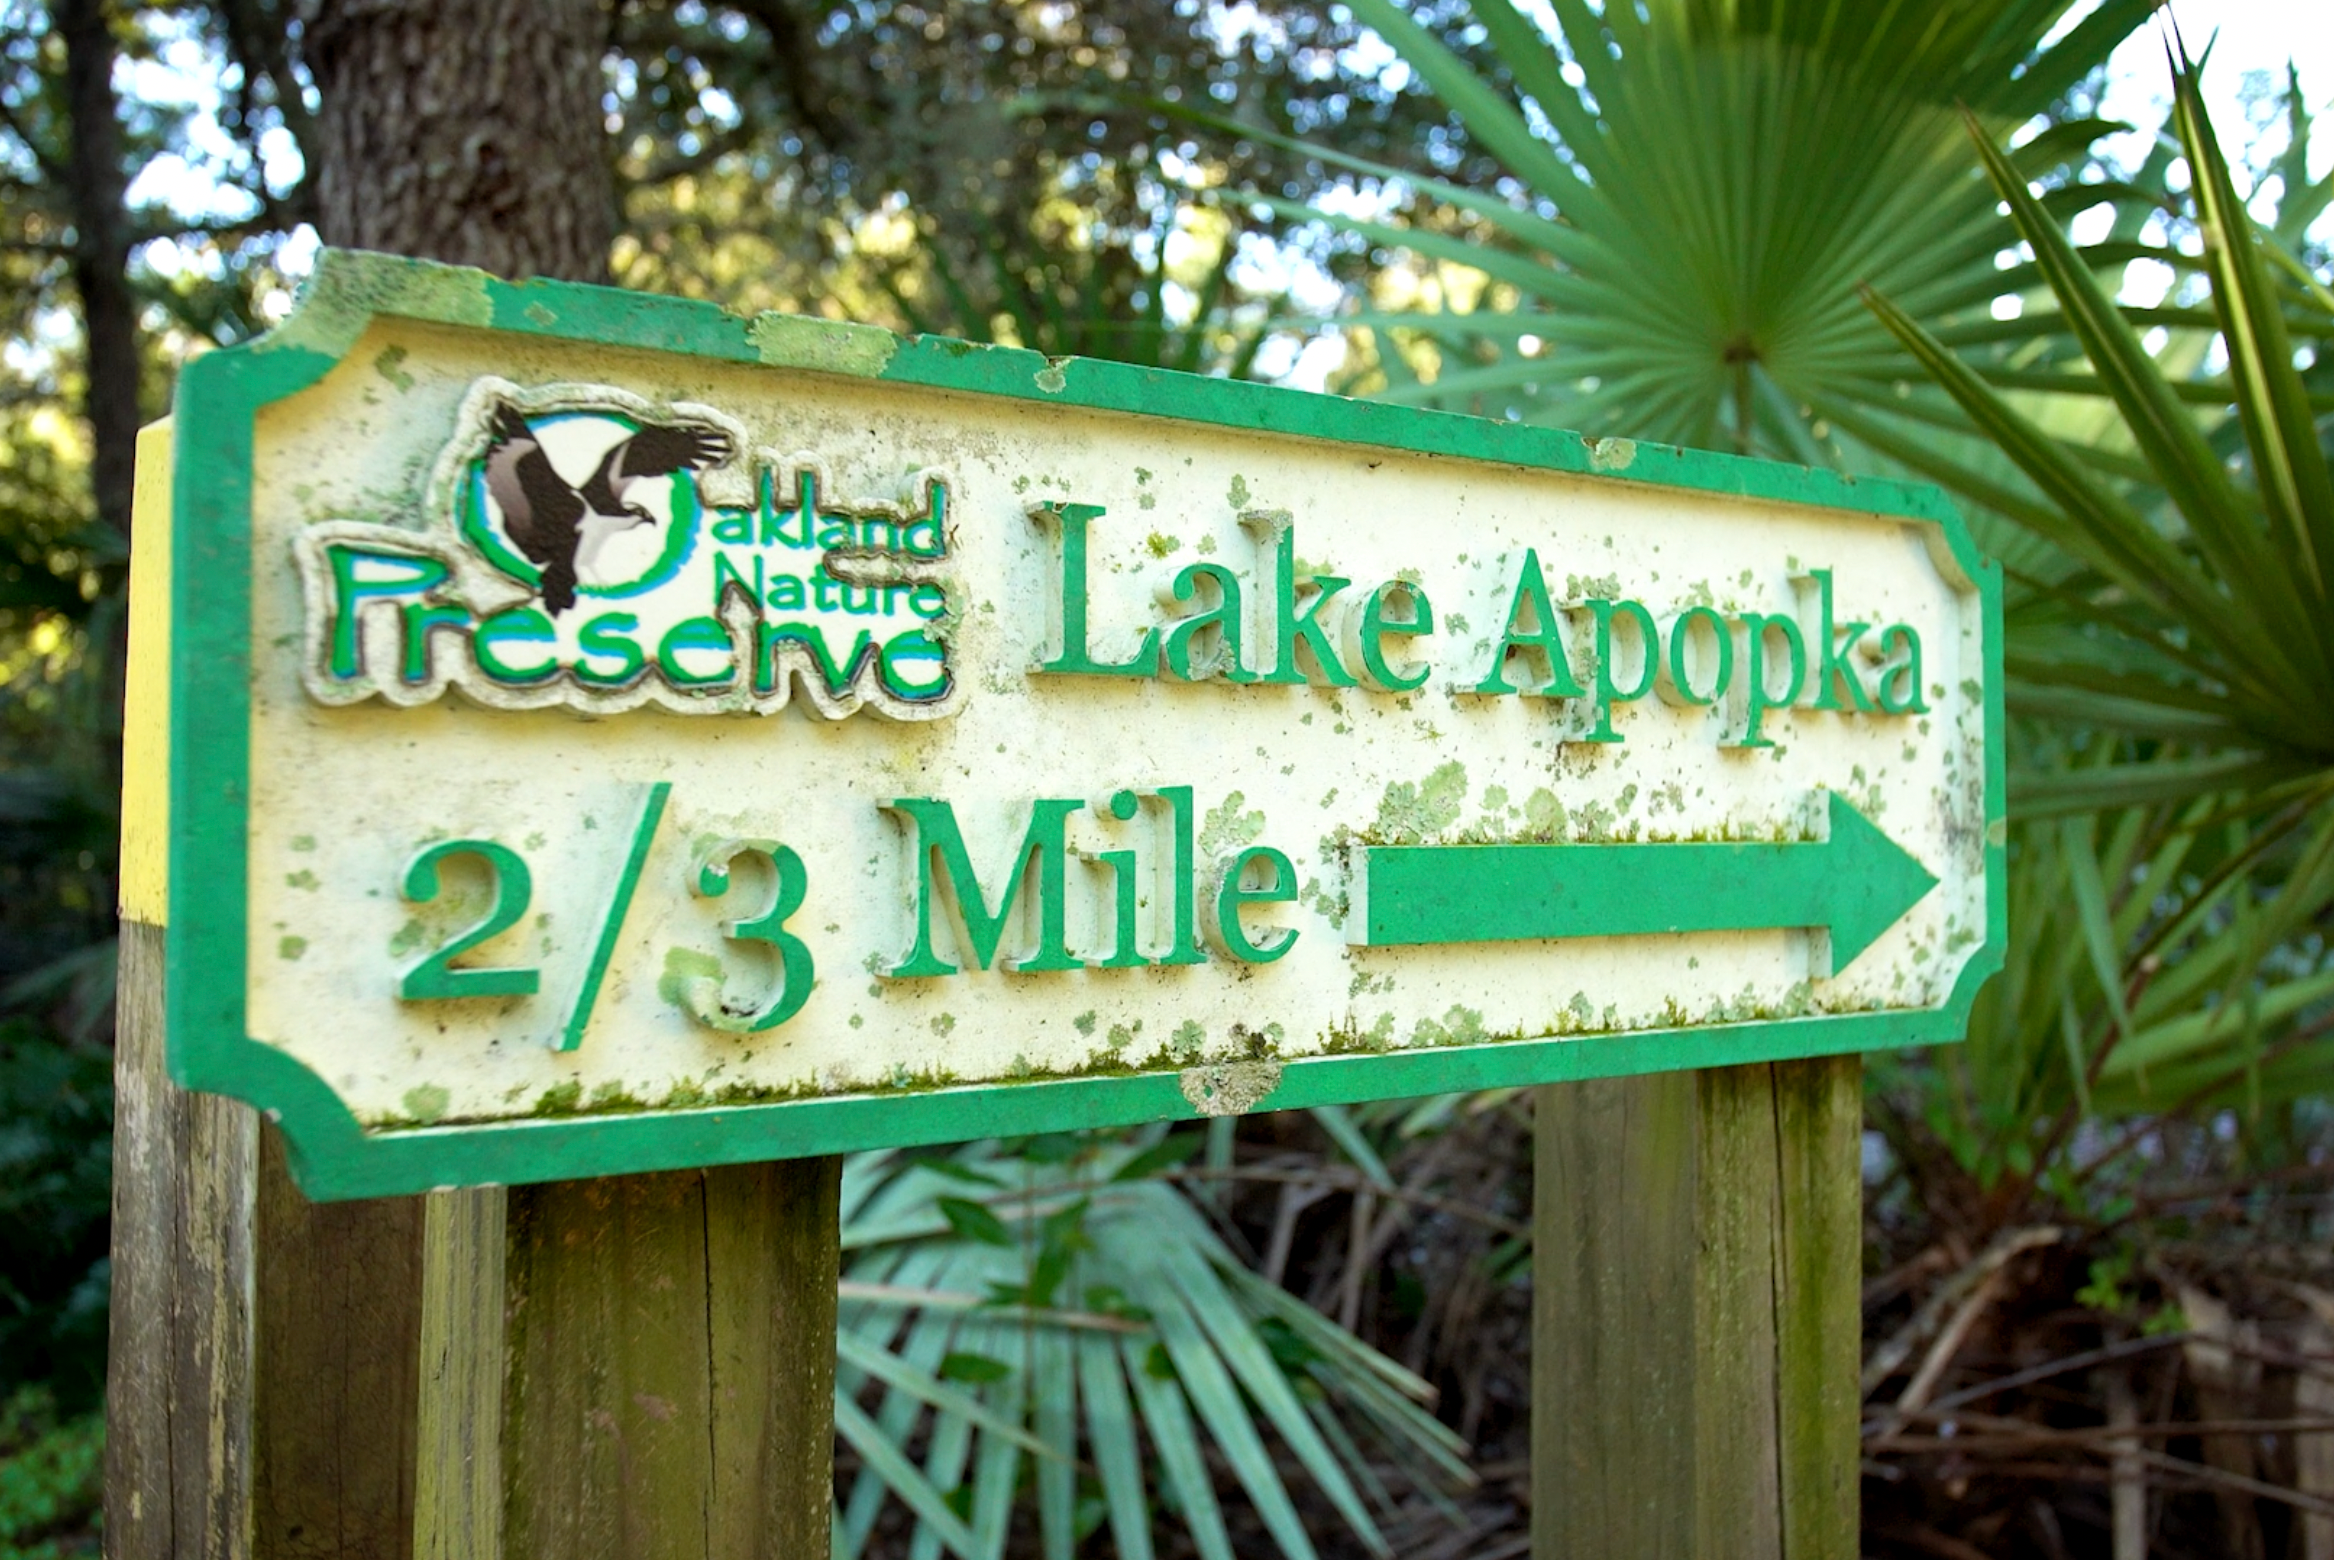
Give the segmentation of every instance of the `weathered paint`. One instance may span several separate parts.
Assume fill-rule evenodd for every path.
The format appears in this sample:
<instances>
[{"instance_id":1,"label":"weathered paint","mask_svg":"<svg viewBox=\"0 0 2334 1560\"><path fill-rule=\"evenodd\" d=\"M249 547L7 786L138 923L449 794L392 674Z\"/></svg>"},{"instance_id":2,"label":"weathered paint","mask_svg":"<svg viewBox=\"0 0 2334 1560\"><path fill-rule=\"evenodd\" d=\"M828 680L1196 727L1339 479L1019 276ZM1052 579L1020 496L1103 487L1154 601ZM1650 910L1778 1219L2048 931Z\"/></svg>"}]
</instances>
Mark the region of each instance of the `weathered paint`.
<instances>
[{"instance_id":1,"label":"weathered paint","mask_svg":"<svg viewBox=\"0 0 2334 1560\"><path fill-rule=\"evenodd\" d=\"M151 926L164 926L168 917L169 779L170 615L172 424L167 418L140 431L133 498L133 533L137 540L131 556L123 763L124 771L118 899L121 917Z\"/></svg>"},{"instance_id":2,"label":"weathered paint","mask_svg":"<svg viewBox=\"0 0 2334 1560\"><path fill-rule=\"evenodd\" d=\"M172 1064L177 1077L281 1112L304 1186L323 1197L742 1161L854 1147L1827 1053L1954 1038L2001 949L1998 577L1933 490L1113 365L982 348L557 284L415 278L411 262L332 254L316 289L332 319L189 365L179 401L173 570ZM817 456L852 494L901 494L915 471L946 467L953 492L947 645L963 702L948 718L904 725L707 700L701 714L321 705L302 682L306 615L292 545L315 525L413 526L463 399L486 378L721 409L748 459ZM1826 834L1826 794L1844 797L1941 882L1852 964L1829 974L1804 928L1381 950L1351 946L1351 874L1369 846L1810 840ZM1556 603L1627 593L1656 609L1787 614L1815 568L1836 583L1842 615L1914 625L1927 649L1919 717L1777 707L1746 750L1739 707L1617 702L1605 741L1580 707L1472 691L1532 551ZM1031 508L1090 503L1091 655L1140 660L1139 630L1191 611L1157 595L1194 554L1268 599L1241 623L1252 677L1271 668L1273 549L1304 572L1423 583L1432 600L1431 679L1413 690L1031 674L1062 655L1059 526ZM935 933L957 975L891 980L912 939L915 884L898 797L948 800L992 901L1037 798L1070 798L1067 955L1097 968L976 970L961 940ZM1141 851L1147 957L1178 887L1154 877L1173 788L1190 787L1195 915L1216 910L1215 861L1270 846L1294 867L1286 903L1258 857L1247 951L1195 945L1190 962L1110 969L1109 854ZM475 837L526 856L534 902L468 962L540 971L535 995L398 1003L398 970L487 906L485 878L449 870L442 901L407 903L398 884L422 845ZM704 850L725 839L798 851L809 894L782 927L746 928L770 893L758 866L718 895L693 887ZM671 800L604 961L594 958L645 797L666 782ZM815 962L818 983L798 1013L754 1031L788 936ZM588 1024L557 1050L592 966L605 977Z\"/></svg>"}]
</instances>

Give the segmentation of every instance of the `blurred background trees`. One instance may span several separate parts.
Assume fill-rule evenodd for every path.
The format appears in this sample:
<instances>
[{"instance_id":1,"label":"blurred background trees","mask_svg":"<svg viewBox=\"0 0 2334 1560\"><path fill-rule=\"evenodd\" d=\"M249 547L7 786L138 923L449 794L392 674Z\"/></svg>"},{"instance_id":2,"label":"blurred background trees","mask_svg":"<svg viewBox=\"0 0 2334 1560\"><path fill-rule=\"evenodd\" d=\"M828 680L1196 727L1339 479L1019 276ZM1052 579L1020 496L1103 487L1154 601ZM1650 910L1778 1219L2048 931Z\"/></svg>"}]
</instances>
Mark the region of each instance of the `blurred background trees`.
<instances>
[{"instance_id":1,"label":"blurred background trees","mask_svg":"<svg viewBox=\"0 0 2334 1560\"><path fill-rule=\"evenodd\" d=\"M1304 380L1405 402L1946 483L2010 574L2013 956L1965 1046L1873 1061L1868 1142L1869 1553L2334 1555L2334 1346L2325 1065L2334 1058L2334 786L2327 781L2326 455L2334 396L2326 160L2298 79L2260 81L2217 145L2194 92L2136 138L2101 116L2107 58L2151 13L2150 0L1953 0L1937 5L1449 0L1104 3L1100 0L609 0L601 137L616 197L608 268L621 285L1206 372ZM1125 1139L1045 1140L853 1166L839 1510L855 1553L958 1552L1163 1553L1519 1554L1528 1267L1529 1096L1494 1095L1268 1117ZM114 852L132 434L166 409L174 365L280 319L314 246L336 0L0 0L0 1042L0 1556L87 1546L103 1368ZM1023 1347L1120 1385L1076 1424L1048 1421L1020 1377ZM1189 1219L1189 1262L1170 1273L1118 1233L1130 1218Z\"/></svg>"}]
</instances>

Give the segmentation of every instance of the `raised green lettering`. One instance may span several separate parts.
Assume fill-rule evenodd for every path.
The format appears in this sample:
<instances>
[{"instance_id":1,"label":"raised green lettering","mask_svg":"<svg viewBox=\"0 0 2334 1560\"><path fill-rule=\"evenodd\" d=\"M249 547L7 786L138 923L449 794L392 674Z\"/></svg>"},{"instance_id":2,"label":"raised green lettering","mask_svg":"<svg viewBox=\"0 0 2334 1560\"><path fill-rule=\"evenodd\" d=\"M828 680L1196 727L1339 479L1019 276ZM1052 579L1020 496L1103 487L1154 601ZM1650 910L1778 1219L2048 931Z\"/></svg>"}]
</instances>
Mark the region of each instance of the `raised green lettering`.
<instances>
[{"instance_id":1,"label":"raised green lettering","mask_svg":"<svg viewBox=\"0 0 2334 1560\"><path fill-rule=\"evenodd\" d=\"M1850 710L1869 713L1873 708L1855 664L1855 651L1859 641L1872 625L1858 621L1835 627L1833 573L1830 569L1811 570L1806 577L1816 583L1818 596L1817 672L1813 707L1822 710ZM1838 689L1844 680L1848 700L1842 702ZM1837 638L1844 631L1845 640Z\"/></svg>"},{"instance_id":2,"label":"raised green lettering","mask_svg":"<svg viewBox=\"0 0 2334 1560\"><path fill-rule=\"evenodd\" d=\"M1527 550L1501 637L1494 648L1489 670L1473 691L1485 694L1515 694L1521 691L1544 697L1578 697L1584 693L1570 666L1559 619L1550 598L1536 550ZM1508 656L1514 651L1537 652L1548 665L1546 687L1519 691L1506 674ZM1532 616L1532 627L1524 626L1527 609Z\"/></svg>"},{"instance_id":3,"label":"raised green lettering","mask_svg":"<svg viewBox=\"0 0 2334 1560\"><path fill-rule=\"evenodd\" d=\"M807 871L797 851L768 840L728 840L715 845L700 861L693 885L696 895L708 898L724 898L732 888L734 862L741 857L759 857L773 876L770 905L758 915L724 921L722 935L733 942L765 944L777 955L779 978L774 995L760 1007L737 1007L722 999L720 984L706 977L695 977L686 1007L691 1017L708 1027L731 1033L761 1032L777 1027L800 1011L814 987L814 961L810 948L784 926L788 918L800 909L807 895Z\"/></svg>"},{"instance_id":4,"label":"raised green lettering","mask_svg":"<svg viewBox=\"0 0 2334 1560\"><path fill-rule=\"evenodd\" d=\"M915 943L907 958L887 973L895 979L957 974L959 967L941 958L932 946L932 926L938 882L944 877L954 894L967 950L978 967L986 970L995 962L1004 931L1032 860L1036 860L1039 931L1036 948L1028 959L1007 959L1007 969L1026 971L1075 969L1081 964L1066 948L1065 823L1084 803L1074 799L1037 799L995 909L991 910L981 889L951 804L936 799L902 798L889 803L886 809L904 817L912 830L917 882Z\"/></svg>"},{"instance_id":5,"label":"raised green lettering","mask_svg":"<svg viewBox=\"0 0 2334 1560\"><path fill-rule=\"evenodd\" d=\"M1274 650L1271 667L1261 673L1259 680L1269 684L1303 684L1313 680L1297 666L1297 647L1301 641L1312 657L1322 684L1341 688L1358 686L1357 680L1343 665L1319 620L1319 612L1352 581L1336 576L1314 575L1307 582L1315 593L1300 613L1296 600L1298 582L1295 577L1294 526L1285 512L1274 511L1242 516L1242 524L1253 531L1270 534L1273 539L1275 604Z\"/></svg>"},{"instance_id":6,"label":"raised green lettering","mask_svg":"<svg viewBox=\"0 0 2334 1560\"><path fill-rule=\"evenodd\" d=\"M1035 670L1053 674L1137 677L1157 677L1159 662L1159 633L1156 626L1146 629L1133 657L1114 664L1095 660L1088 647L1088 526L1107 511L1097 504L1033 504L1028 511L1031 521L1056 527L1059 536L1061 568L1060 587L1055 600L1060 649L1052 659L1041 661Z\"/></svg>"},{"instance_id":7,"label":"raised green lettering","mask_svg":"<svg viewBox=\"0 0 2334 1560\"><path fill-rule=\"evenodd\" d=\"M406 603L402 609L404 648L403 680L410 685L428 681L431 669L429 635L436 628L467 626L472 618L468 607L452 604L431 604L421 601Z\"/></svg>"},{"instance_id":8,"label":"raised green lettering","mask_svg":"<svg viewBox=\"0 0 2334 1560\"><path fill-rule=\"evenodd\" d=\"M1922 652L1918 633L1907 624L1899 623L1884 628L1878 642L1884 660L1877 677L1878 708L1891 715L1925 713L1929 708L1922 696Z\"/></svg>"},{"instance_id":9,"label":"raised green lettering","mask_svg":"<svg viewBox=\"0 0 2334 1560\"><path fill-rule=\"evenodd\" d=\"M1150 962L1141 952L1138 916L1139 892L1136 851L1129 849L1096 852L1094 859L1110 873L1112 881L1113 943L1111 954L1092 967L1111 969L1146 967ZM1132 790L1122 789L1114 794L1107 805L1108 815L1122 822L1133 820L1139 810L1139 798Z\"/></svg>"},{"instance_id":10,"label":"raised green lettering","mask_svg":"<svg viewBox=\"0 0 2334 1560\"><path fill-rule=\"evenodd\" d=\"M1406 692L1422 686L1431 674L1431 667L1422 660L1412 670L1397 672L1387 658L1383 641L1388 634L1414 638L1433 633L1432 606L1421 585L1399 580L1379 585L1366 599L1354 631L1355 647L1367 678L1379 688L1393 692ZM1410 609L1398 619L1387 616L1386 605L1395 592L1403 593Z\"/></svg>"},{"instance_id":11,"label":"raised green lettering","mask_svg":"<svg viewBox=\"0 0 2334 1560\"><path fill-rule=\"evenodd\" d=\"M1698 605L1680 613L1671 626L1664 677L1659 686L1664 700L1684 706L1708 706L1724 695L1733 673L1733 643L1730 627L1717 609ZM1711 657L1716 666L1707 692L1695 689L1688 664L1697 640L1705 636L1712 647Z\"/></svg>"},{"instance_id":12,"label":"raised green lettering","mask_svg":"<svg viewBox=\"0 0 2334 1560\"><path fill-rule=\"evenodd\" d=\"M332 677L347 680L361 675L359 636L361 607L369 600L422 595L448 580L449 567L435 558L366 551L334 545L325 548L333 581L334 607L328 666Z\"/></svg>"},{"instance_id":13,"label":"raised green lettering","mask_svg":"<svg viewBox=\"0 0 2334 1560\"><path fill-rule=\"evenodd\" d=\"M1176 602L1193 602L1201 597L1206 586L1213 586L1214 602L1175 622L1165 636L1162 658L1168 675L1188 683L1216 676L1233 683L1254 682L1257 674L1245 667L1241 583L1228 567L1204 561L1187 566L1176 575L1171 588ZM1202 647L1202 635L1215 634L1214 646Z\"/></svg>"},{"instance_id":14,"label":"raised green lettering","mask_svg":"<svg viewBox=\"0 0 2334 1560\"><path fill-rule=\"evenodd\" d=\"M638 618L631 613L611 612L590 619L580 628L578 644L581 657L604 656L615 658L618 664L614 671L604 672L581 662L573 669L578 680L590 685L604 687L620 687L632 683L646 667L646 657L639 645L629 636L639 628Z\"/></svg>"},{"instance_id":15,"label":"raised green lettering","mask_svg":"<svg viewBox=\"0 0 2334 1560\"><path fill-rule=\"evenodd\" d=\"M1659 630L1650 611L1638 601L1593 599L1584 604L1594 620L1594 646L1596 665L1595 726L1586 740L1605 744L1625 740L1612 725L1612 706L1617 702L1632 702L1642 698L1654 688L1661 666ZM1639 674L1632 687L1622 687L1614 678L1615 648L1612 624L1616 615L1627 617L1636 623L1641 657Z\"/></svg>"},{"instance_id":16,"label":"raised green lettering","mask_svg":"<svg viewBox=\"0 0 2334 1560\"><path fill-rule=\"evenodd\" d=\"M728 632L716 617L702 616L682 620L673 624L659 642L656 659L660 673L675 687L707 686L733 681L737 671ZM680 664L679 656L684 653L721 652L725 658L721 669L703 674L692 673Z\"/></svg>"},{"instance_id":17,"label":"raised green lettering","mask_svg":"<svg viewBox=\"0 0 2334 1560\"><path fill-rule=\"evenodd\" d=\"M1773 747L1773 739L1762 734L1763 721L1769 710L1786 708L1797 701L1804 685L1806 666L1804 643L1797 623L1789 615L1746 613L1740 617L1747 631L1746 658L1746 727L1740 748ZM1770 697L1766 644L1770 630L1780 635L1787 651L1788 683L1780 697Z\"/></svg>"},{"instance_id":18,"label":"raised green lettering","mask_svg":"<svg viewBox=\"0 0 2334 1560\"><path fill-rule=\"evenodd\" d=\"M1277 961L1292 949L1300 934L1293 928L1278 928L1279 936L1261 945L1250 939L1240 921L1240 909L1250 905L1294 902L1299 893L1296 869L1286 854L1270 846L1252 846L1235 855L1224 872L1216 897L1216 932L1223 946L1241 962L1261 964ZM1251 866L1265 868L1264 881L1254 888L1243 886Z\"/></svg>"},{"instance_id":19,"label":"raised green lettering","mask_svg":"<svg viewBox=\"0 0 2334 1560\"><path fill-rule=\"evenodd\" d=\"M495 681L519 686L546 681L560 669L555 656L548 656L534 667L514 667L499 657L498 647L508 644L555 644L558 635L547 615L530 605L499 612L481 621L471 636L472 651L481 671Z\"/></svg>"},{"instance_id":20,"label":"raised green lettering","mask_svg":"<svg viewBox=\"0 0 2334 1560\"><path fill-rule=\"evenodd\" d=\"M1196 907L1196 806L1192 786L1164 786L1153 793L1168 804L1172 817L1173 845L1167 897L1173 908L1170 947L1156 962L1168 966L1204 964L1206 956L1197 944Z\"/></svg>"}]
</instances>

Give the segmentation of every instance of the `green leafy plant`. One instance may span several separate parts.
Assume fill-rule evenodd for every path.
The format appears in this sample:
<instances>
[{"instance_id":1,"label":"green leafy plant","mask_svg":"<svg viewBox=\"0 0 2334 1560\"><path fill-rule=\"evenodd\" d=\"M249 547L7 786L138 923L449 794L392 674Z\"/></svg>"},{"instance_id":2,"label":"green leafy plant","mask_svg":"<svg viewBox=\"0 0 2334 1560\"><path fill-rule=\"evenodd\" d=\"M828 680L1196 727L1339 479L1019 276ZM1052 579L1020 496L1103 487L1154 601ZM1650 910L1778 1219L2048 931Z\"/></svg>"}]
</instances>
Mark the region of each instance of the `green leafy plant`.
<instances>
[{"instance_id":1,"label":"green leafy plant","mask_svg":"<svg viewBox=\"0 0 2334 1560\"><path fill-rule=\"evenodd\" d=\"M1375 1442L1430 1482L1471 1483L1462 1443L1424 1407L1432 1393L1418 1379L1242 1264L1165 1172L1201 1145L1201 1136L1152 1130L1128 1136L1061 1136L926 1155L860 1155L845 1168L843 1241L847 1259L838 1336L837 1432L857 1454L861 1470L836 1510L836 1552L862 1555L887 1500L901 1501L917 1522L916 1552L998 1556L1024 1489L1033 1494L1045 1554L1070 1556L1086 1533L1105 1523L1123 1560L1151 1556L1156 1505L1172 1512L1201 1556L1229 1560L1233 1544L1205 1455L1211 1446L1236 1479L1281 1553L1299 1560L1315 1553L1282 1471L1292 1461L1372 1552L1387 1553L1371 1508L1387 1498L1360 1446Z\"/></svg>"},{"instance_id":2,"label":"green leafy plant","mask_svg":"<svg viewBox=\"0 0 2334 1560\"><path fill-rule=\"evenodd\" d=\"M12 1392L28 1381L45 1382L76 1411L95 1405L104 1382L108 1286L107 1235L110 1206L112 1057L94 1046L68 1046L22 1018L0 1021L0 1393Z\"/></svg>"},{"instance_id":3,"label":"green leafy plant","mask_svg":"<svg viewBox=\"0 0 2334 1560\"><path fill-rule=\"evenodd\" d=\"M975 210L953 236L929 215L909 218L918 239L905 255L862 257L869 273L911 331L1024 346L1054 356L1083 356L1246 378L1274 327L1270 299L1250 296L1234 279L1242 231L1220 207L1192 202L1167 182L1128 169L1122 175L1142 187L1140 197L1115 204L1154 210L1149 224L1138 227L1060 196L1015 222Z\"/></svg>"},{"instance_id":4,"label":"green leafy plant","mask_svg":"<svg viewBox=\"0 0 2334 1560\"><path fill-rule=\"evenodd\" d=\"M1857 306L1856 283L1874 282L1920 318L1991 325L1991 301L2031 281L1994 260L2016 238L1967 164L1949 106L1959 100L2005 128L2054 109L2152 7L2155 0L2109 0L2055 39L2066 0L1976 0L1950 6L1843 6L1795 0L1741 7L1672 0L1626 5L1554 0L1552 37L1506 0L1472 0L1500 68L1478 73L1396 0L1352 0L1355 13L1378 30L1507 176L1487 189L1424 178L1313 146L1314 156L1413 193L1420 208L1406 224L1349 215L1325 219L1371 243L1489 278L1476 307L1356 315L1378 338L1379 393L1391 399L1550 423L1587 432L1760 453L1810 464L1887 465L1815 405L1819 396L1855 405L1890 400L1911 366L1891 336ZM2030 176L2077 158L2106 126L2072 117L2030 140L2016 156ZM2130 250L2119 236L2092 253L2099 260ZM1267 200L1291 216L1325 214Z\"/></svg>"},{"instance_id":5,"label":"green leafy plant","mask_svg":"<svg viewBox=\"0 0 2334 1560\"><path fill-rule=\"evenodd\" d=\"M2334 297L2296 250L2307 221L2261 226L2249 214L2201 106L2194 70L2183 57L2174 68L2174 125L2189 169L2197 249L2175 256L2209 296L2143 312L2120 308L2060 224L2095 191L2086 184L2046 203L1975 119L1969 124L1990 180L2031 254L2056 323L2081 345L2087 382L2004 390L1893 299L1871 291L1871 308L1999 452L1989 467L1907 440L1912 462L2015 526L2009 561L2009 697L2024 756L2012 772L2011 959L1979 1003L1966 1050L1905 1063L1947 1083L1924 1094L1931 1131L2007 1210L2038 1184L2070 1201L2149 1134L2153 1114L2238 1106L2266 1131L2283 1102L2322 1091L2334 1050L2334 978L2322 942L2334 895L2334 725L2322 693L2334 664L2334 494L2325 442ZM2071 390L2115 410L2110 425L2079 441L2049 432L2046 389ZM2305 214L2324 210L2327 183L2290 182L2306 163L2307 121L2299 113L2285 200ZM2169 332L2152 353L2144 329L2211 332L2228 371L2204 372L2214 355ZM2122 1121L2073 1153L2079 1122Z\"/></svg>"},{"instance_id":6,"label":"green leafy plant","mask_svg":"<svg viewBox=\"0 0 2334 1560\"><path fill-rule=\"evenodd\" d=\"M52 1394L42 1385L20 1388L0 1404L0 1560L55 1560L65 1554L95 1552L92 1530L98 1521L102 1493L104 1430L102 1414L93 1411L61 1420Z\"/></svg>"}]
</instances>

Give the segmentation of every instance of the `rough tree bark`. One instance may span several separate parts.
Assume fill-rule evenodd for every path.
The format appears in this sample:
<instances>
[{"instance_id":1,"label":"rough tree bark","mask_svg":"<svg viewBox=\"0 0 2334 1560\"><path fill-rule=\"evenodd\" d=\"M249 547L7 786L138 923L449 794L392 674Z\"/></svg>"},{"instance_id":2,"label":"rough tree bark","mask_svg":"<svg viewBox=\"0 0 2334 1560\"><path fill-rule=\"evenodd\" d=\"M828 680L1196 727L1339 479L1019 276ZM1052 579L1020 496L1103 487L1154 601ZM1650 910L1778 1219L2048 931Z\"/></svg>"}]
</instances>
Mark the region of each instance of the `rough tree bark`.
<instances>
[{"instance_id":1,"label":"rough tree bark","mask_svg":"<svg viewBox=\"0 0 2334 1560\"><path fill-rule=\"evenodd\" d=\"M67 105L73 131L69 150L70 200L75 232L72 273L82 306L86 357L85 411L92 434L91 484L101 520L125 537L130 531L136 439L141 420L137 304L128 279L130 236L119 107L112 80L117 53L108 0L55 0L51 21L64 45Z\"/></svg>"},{"instance_id":2,"label":"rough tree bark","mask_svg":"<svg viewBox=\"0 0 2334 1560\"><path fill-rule=\"evenodd\" d=\"M616 224L603 101L608 19L599 0L325 0L307 32L307 58L321 98L315 143L319 230L327 242L475 265L501 275L604 281Z\"/></svg>"}]
</instances>

